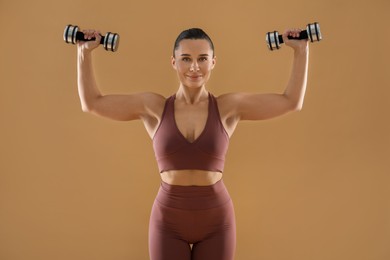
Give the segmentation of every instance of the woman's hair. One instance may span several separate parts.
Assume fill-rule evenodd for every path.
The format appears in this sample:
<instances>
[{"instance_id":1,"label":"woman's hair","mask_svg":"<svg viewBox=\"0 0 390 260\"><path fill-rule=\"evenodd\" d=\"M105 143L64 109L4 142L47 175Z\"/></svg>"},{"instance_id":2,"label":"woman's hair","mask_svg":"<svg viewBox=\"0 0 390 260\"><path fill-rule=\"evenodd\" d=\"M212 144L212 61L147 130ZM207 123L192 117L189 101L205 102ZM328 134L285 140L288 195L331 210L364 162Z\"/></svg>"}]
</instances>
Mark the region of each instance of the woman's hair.
<instances>
[{"instance_id":1,"label":"woman's hair","mask_svg":"<svg viewBox=\"0 0 390 260\"><path fill-rule=\"evenodd\" d=\"M190 39L192 40L203 39L208 41L212 50L214 57L214 47L213 43L211 39L202 29L198 28L192 28L190 29L184 30L184 31L180 33L175 42L173 52L173 57L175 57L175 50L177 50L181 41L183 40Z\"/></svg>"}]
</instances>

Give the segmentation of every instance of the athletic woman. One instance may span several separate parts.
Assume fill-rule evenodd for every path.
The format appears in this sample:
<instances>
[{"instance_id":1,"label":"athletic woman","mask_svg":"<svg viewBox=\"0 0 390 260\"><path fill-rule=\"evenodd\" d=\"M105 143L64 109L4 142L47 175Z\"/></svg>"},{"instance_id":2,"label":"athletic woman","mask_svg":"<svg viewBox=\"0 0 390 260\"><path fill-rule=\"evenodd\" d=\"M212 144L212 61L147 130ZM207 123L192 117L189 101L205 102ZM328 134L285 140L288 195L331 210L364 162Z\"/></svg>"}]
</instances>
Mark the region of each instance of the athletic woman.
<instances>
[{"instance_id":1,"label":"athletic woman","mask_svg":"<svg viewBox=\"0 0 390 260\"><path fill-rule=\"evenodd\" d=\"M306 88L309 50L307 40L289 40L287 36L298 37L300 29L287 29L283 35L283 39L286 45L292 48L294 55L291 75L284 92L279 94L228 93L216 97L207 90L206 85L216 64L216 57L214 53L214 46L208 35L202 29L194 28L183 31L175 41L171 63L177 74L180 84L176 92L167 98L159 94L148 92L125 95L102 95L95 80L92 63L92 52L99 44L101 36L98 30L84 30L85 39L97 38L95 41L78 42L78 89L83 111L115 120L127 121L141 119L152 141L161 179L161 185L152 208L149 227L149 252L151 260L234 260L236 242L236 230L233 203L222 180L225 158L230 138L240 120L261 120L273 118L302 108Z\"/></svg>"}]
</instances>

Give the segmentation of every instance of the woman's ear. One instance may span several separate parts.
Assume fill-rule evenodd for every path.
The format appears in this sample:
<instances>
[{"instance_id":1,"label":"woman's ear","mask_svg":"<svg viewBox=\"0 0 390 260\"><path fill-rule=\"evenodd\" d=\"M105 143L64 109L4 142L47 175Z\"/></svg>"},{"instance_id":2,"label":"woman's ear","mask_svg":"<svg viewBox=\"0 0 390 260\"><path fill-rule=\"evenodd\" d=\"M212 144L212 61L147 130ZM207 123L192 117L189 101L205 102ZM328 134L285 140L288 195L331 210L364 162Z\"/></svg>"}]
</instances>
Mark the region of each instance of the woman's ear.
<instances>
[{"instance_id":1,"label":"woman's ear","mask_svg":"<svg viewBox=\"0 0 390 260\"><path fill-rule=\"evenodd\" d=\"M171 63L172 67L176 70L177 69L176 66L176 61L174 56L171 56Z\"/></svg>"},{"instance_id":2,"label":"woman's ear","mask_svg":"<svg viewBox=\"0 0 390 260\"><path fill-rule=\"evenodd\" d=\"M215 55L212 60L212 65L211 69L215 69L214 68L216 64L217 58Z\"/></svg>"}]
</instances>

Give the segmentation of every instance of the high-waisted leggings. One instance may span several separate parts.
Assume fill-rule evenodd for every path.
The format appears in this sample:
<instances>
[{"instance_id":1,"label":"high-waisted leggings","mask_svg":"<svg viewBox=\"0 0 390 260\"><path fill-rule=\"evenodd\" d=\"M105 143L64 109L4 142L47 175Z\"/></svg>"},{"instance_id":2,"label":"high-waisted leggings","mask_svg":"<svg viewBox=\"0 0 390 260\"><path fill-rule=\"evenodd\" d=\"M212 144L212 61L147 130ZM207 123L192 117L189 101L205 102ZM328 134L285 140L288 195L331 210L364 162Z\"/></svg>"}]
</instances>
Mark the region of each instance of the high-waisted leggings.
<instances>
[{"instance_id":1,"label":"high-waisted leggings","mask_svg":"<svg viewBox=\"0 0 390 260\"><path fill-rule=\"evenodd\" d=\"M236 228L233 204L229 194L222 180L215 184L208 186L184 186L172 185L162 182L152 208L149 227L149 252L151 260L233 260L234 258L236 243ZM193 244L192 250L189 244Z\"/></svg>"}]
</instances>

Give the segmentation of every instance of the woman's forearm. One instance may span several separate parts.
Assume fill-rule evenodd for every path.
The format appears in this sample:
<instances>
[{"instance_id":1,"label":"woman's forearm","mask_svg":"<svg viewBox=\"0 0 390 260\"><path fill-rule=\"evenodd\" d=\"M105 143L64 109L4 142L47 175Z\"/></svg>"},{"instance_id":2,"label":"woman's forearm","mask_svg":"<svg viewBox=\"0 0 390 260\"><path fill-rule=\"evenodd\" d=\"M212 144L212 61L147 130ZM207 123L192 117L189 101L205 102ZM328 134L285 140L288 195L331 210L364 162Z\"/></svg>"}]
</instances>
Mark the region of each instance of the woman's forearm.
<instances>
[{"instance_id":1,"label":"woman's forearm","mask_svg":"<svg viewBox=\"0 0 390 260\"><path fill-rule=\"evenodd\" d=\"M309 48L305 46L305 48L294 49L294 56L292 69L290 78L287 84L284 94L291 102L295 110L299 110L302 108L306 89L307 81L308 70Z\"/></svg>"},{"instance_id":2,"label":"woman's forearm","mask_svg":"<svg viewBox=\"0 0 390 260\"><path fill-rule=\"evenodd\" d=\"M93 70L92 59L92 55L91 51L82 50L82 48L78 49L77 57L78 61L77 60L78 82L78 89L81 105L83 111L88 112L92 110L93 102L102 95L101 94L97 86Z\"/></svg>"}]
</instances>

